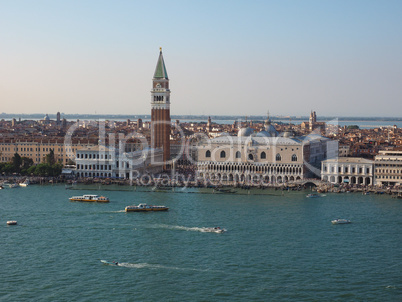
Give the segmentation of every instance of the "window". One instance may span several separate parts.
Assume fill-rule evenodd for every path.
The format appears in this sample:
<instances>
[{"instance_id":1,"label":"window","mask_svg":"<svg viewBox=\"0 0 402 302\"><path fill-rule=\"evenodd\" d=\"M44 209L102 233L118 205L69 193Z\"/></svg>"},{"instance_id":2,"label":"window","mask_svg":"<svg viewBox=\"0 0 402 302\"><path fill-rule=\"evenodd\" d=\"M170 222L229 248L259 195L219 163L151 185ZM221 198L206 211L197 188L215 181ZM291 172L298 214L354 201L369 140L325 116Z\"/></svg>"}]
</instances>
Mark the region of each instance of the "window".
<instances>
[{"instance_id":1,"label":"window","mask_svg":"<svg viewBox=\"0 0 402 302\"><path fill-rule=\"evenodd\" d=\"M262 152L260 156L261 159L266 159L266 153L264 152Z\"/></svg>"},{"instance_id":2,"label":"window","mask_svg":"<svg viewBox=\"0 0 402 302\"><path fill-rule=\"evenodd\" d=\"M208 158L212 157L211 156L211 154L210 150L207 150L206 153L205 157L206 156Z\"/></svg>"},{"instance_id":3,"label":"window","mask_svg":"<svg viewBox=\"0 0 402 302\"><path fill-rule=\"evenodd\" d=\"M248 154L248 158L249 160L253 160L254 158L252 154L250 154L252 153Z\"/></svg>"},{"instance_id":4,"label":"window","mask_svg":"<svg viewBox=\"0 0 402 302\"><path fill-rule=\"evenodd\" d=\"M226 155L225 151L221 151L220 154L220 158L225 158L226 156Z\"/></svg>"},{"instance_id":5,"label":"window","mask_svg":"<svg viewBox=\"0 0 402 302\"><path fill-rule=\"evenodd\" d=\"M276 156L276 161L281 161L281 155L278 153Z\"/></svg>"},{"instance_id":6,"label":"window","mask_svg":"<svg viewBox=\"0 0 402 302\"><path fill-rule=\"evenodd\" d=\"M293 161L297 161L297 156L294 154L293 153L291 160Z\"/></svg>"},{"instance_id":7,"label":"window","mask_svg":"<svg viewBox=\"0 0 402 302\"><path fill-rule=\"evenodd\" d=\"M236 159L241 158L241 152L239 151L237 151L235 157Z\"/></svg>"}]
</instances>

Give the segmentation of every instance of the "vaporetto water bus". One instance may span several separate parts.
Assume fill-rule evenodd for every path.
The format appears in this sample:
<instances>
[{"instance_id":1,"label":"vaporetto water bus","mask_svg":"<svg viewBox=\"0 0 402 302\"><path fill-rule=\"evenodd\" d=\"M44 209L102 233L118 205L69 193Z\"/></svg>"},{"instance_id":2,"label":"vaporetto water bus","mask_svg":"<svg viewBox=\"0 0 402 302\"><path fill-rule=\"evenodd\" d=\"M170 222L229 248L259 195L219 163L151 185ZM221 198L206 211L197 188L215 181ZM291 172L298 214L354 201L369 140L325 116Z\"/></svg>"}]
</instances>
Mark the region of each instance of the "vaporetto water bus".
<instances>
[{"instance_id":1,"label":"vaporetto water bus","mask_svg":"<svg viewBox=\"0 0 402 302\"><path fill-rule=\"evenodd\" d=\"M88 202L109 202L109 198L102 196L95 195L91 195L87 194L88 195L78 196L74 196L68 199L71 201Z\"/></svg>"}]
</instances>

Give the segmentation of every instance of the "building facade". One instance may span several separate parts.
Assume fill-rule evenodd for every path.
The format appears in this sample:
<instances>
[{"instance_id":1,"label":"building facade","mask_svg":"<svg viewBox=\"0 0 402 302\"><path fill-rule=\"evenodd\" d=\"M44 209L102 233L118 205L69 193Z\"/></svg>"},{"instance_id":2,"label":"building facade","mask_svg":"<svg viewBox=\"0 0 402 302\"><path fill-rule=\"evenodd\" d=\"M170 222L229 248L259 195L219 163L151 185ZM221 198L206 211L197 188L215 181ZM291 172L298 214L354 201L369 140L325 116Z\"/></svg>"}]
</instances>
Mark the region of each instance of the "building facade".
<instances>
[{"instance_id":1,"label":"building facade","mask_svg":"<svg viewBox=\"0 0 402 302\"><path fill-rule=\"evenodd\" d=\"M321 180L329 182L335 184L339 184L343 183L365 185L372 185L374 178L374 161L362 158L348 157L338 157L340 158L329 159L322 161L321 174Z\"/></svg>"},{"instance_id":2,"label":"building facade","mask_svg":"<svg viewBox=\"0 0 402 302\"><path fill-rule=\"evenodd\" d=\"M273 183L284 183L302 180L308 178L320 176L318 164L326 157L327 139L320 136L313 137L295 137L285 133L283 136L278 136L277 131L266 122L266 129L256 134L248 127L240 129L237 136L223 135L200 143L198 147L197 178L206 181L218 182L224 184L246 184L257 185Z\"/></svg>"},{"instance_id":3,"label":"building facade","mask_svg":"<svg viewBox=\"0 0 402 302\"><path fill-rule=\"evenodd\" d=\"M12 159L15 153L17 153L22 157L32 158L34 164L38 164L43 163L46 155L50 153L50 149L54 151L55 161L63 164L67 164L70 159L74 160L74 156L70 156L75 153L78 148L93 146L93 144L86 143L78 141L79 142L73 142L70 146L66 146L63 140L37 141L33 141L18 140L14 141L0 141L0 162L11 162Z\"/></svg>"},{"instance_id":4,"label":"building facade","mask_svg":"<svg viewBox=\"0 0 402 302\"><path fill-rule=\"evenodd\" d=\"M76 174L78 177L103 178L111 178L136 179L142 175L147 174L149 175L160 172L161 164L163 160L163 153L161 149L147 149L131 152L124 152L120 153L118 149L105 147L100 145L87 148L78 149L76 153Z\"/></svg>"},{"instance_id":5,"label":"building facade","mask_svg":"<svg viewBox=\"0 0 402 302\"><path fill-rule=\"evenodd\" d=\"M383 185L402 186L402 151L379 151L379 154L375 156L375 184L379 185Z\"/></svg>"}]
</instances>

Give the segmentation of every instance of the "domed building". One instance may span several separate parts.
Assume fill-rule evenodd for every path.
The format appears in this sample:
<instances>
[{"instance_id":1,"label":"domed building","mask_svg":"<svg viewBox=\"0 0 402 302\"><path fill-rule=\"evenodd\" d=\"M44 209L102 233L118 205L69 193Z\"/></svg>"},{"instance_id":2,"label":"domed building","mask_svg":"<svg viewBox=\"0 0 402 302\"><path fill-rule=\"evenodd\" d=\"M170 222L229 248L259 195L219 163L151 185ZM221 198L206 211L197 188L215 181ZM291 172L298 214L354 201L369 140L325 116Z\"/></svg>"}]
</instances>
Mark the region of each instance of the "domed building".
<instances>
[{"instance_id":1,"label":"domed building","mask_svg":"<svg viewBox=\"0 0 402 302\"><path fill-rule=\"evenodd\" d=\"M215 185L229 185L242 184L259 186L264 185L300 181L306 178L319 177L321 161L325 159L332 149L338 150L337 146L330 146L330 140L319 135L295 137L291 132L280 136L268 117L262 131L256 134L252 128L248 127L241 128L236 136L224 135L202 142L198 146L197 179Z\"/></svg>"},{"instance_id":2,"label":"domed building","mask_svg":"<svg viewBox=\"0 0 402 302\"><path fill-rule=\"evenodd\" d=\"M264 130L261 131L255 136L260 137L277 137L279 134L275 128L271 123L271 121L268 114L267 120L266 118L264 125Z\"/></svg>"},{"instance_id":3,"label":"domed building","mask_svg":"<svg viewBox=\"0 0 402 302\"><path fill-rule=\"evenodd\" d=\"M244 128L240 128L237 135L239 137L246 137L251 136L254 132L254 130L252 128L248 127L242 127Z\"/></svg>"}]
</instances>

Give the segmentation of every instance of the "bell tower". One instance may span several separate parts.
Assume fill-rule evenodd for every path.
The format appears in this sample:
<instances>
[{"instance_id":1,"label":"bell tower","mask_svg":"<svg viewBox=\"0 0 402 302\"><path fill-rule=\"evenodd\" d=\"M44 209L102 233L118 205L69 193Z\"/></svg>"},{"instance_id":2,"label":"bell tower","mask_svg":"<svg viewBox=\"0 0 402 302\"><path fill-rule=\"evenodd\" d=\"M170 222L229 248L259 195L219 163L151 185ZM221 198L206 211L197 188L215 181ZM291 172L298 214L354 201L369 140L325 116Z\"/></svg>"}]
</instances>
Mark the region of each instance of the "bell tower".
<instances>
[{"instance_id":1,"label":"bell tower","mask_svg":"<svg viewBox=\"0 0 402 302\"><path fill-rule=\"evenodd\" d=\"M169 81L163 57L162 52L162 48L160 48L160 52L155 71L152 82L151 99L151 148L163 148L163 160L165 164L170 158L170 128L171 124L170 113L170 96Z\"/></svg>"}]
</instances>

